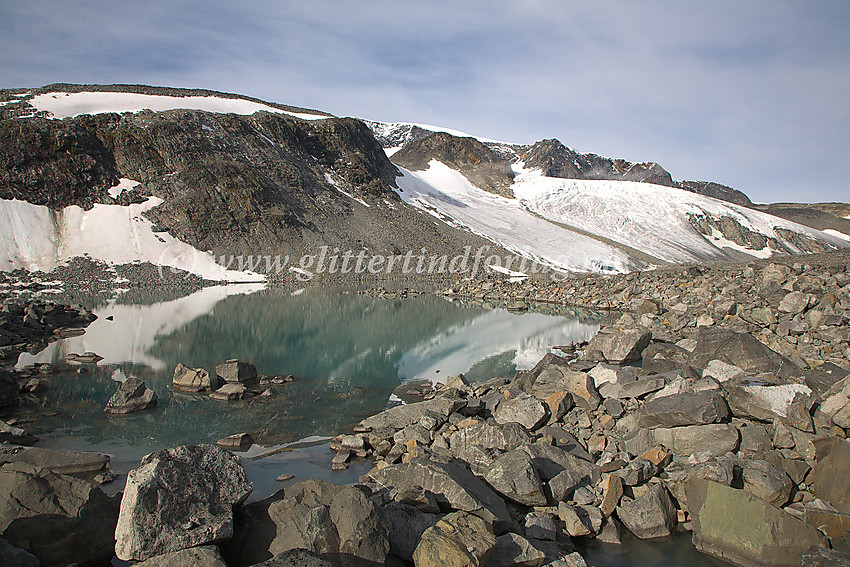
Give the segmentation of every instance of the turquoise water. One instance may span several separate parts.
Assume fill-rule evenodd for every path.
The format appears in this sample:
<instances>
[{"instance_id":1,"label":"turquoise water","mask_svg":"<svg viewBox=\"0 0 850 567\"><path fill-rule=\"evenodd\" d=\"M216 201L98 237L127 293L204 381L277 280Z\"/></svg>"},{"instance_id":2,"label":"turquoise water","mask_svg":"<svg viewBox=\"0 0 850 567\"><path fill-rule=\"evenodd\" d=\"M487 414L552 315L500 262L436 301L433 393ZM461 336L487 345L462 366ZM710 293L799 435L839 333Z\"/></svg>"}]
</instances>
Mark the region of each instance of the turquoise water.
<instances>
[{"instance_id":1,"label":"turquoise water","mask_svg":"<svg viewBox=\"0 0 850 567\"><path fill-rule=\"evenodd\" d=\"M517 369L533 366L551 347L590 338L598 327L598 315L576 313L571 317L536 312L515 314L490 306L463 304L428 295L411 299L384 299L312 287L292 293L249 286L210 287L180 299L147 305L110 304L94 309L99 317L82 336L57 341L36 356L23 355L18 365L47 361L61 372L50 376L45 408L38 411L39 418L27 426L50 446L102 451L114 455L113 467L132 463L150 451L180 444L213 442L227 435L249 431L264 451L307 438L334 436L387 406L394 389L408 380L439 379L463 372L472 379L512 376ZM261 374L297 377L292 383L273 386L274 396L222 403L203 395L174 393L170 378L177 363L214 370L217 364L232 357L254 363ZM121 380L132 374L142 379L159 395L157 408L126 416L107 416L101 411ZM82 375L63 360L71 352L94 351L105 358ZM321 459L330 455L313 451L310 458Z\"/></svg>"}]
</instances>

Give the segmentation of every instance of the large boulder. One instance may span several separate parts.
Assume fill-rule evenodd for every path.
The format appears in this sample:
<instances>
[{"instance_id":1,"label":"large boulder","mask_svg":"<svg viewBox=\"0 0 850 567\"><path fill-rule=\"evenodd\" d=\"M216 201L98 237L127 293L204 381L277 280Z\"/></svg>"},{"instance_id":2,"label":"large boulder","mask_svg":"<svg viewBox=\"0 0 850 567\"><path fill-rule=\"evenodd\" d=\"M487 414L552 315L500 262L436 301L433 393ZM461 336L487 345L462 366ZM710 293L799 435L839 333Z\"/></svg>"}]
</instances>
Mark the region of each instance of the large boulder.
<instances>
[{"instance_id":1,"label":"large boulder","mask_svg":"<svg viewBox=\"0 0 850 567\"><path fill-rule=\"evenodd\" d=\"M269 498L244 506L238 514L236 531L232 540L224 545L223 550L228 564L243 567L260 562L287 551L300 548L308 550L337 565L384 564L390 550L387 528L376 506L368 496L355 487L334 485L320 480L309 480L285 488Z\"/></svg>"},{"instance_id":2,"label":"large boulder","mask_svg":"<svg viewBox=\"0 0 850 567\"><path fill-rule=\"evenodd\" d=\"M200 546L168 553L153 557L136 565L136 567L227 567L220 555L218 549L214 546Z\"/></svg>"},{"instance_id":3,"label":"large boulder","mask_svg":"<svg viewBox=\"0 0 850 567\"><path fill-rule=\"evenodd\" d=\"M449 441L452 452L456 453L472 446L477 446L486 449L497 449L501 451L509 451L518 447L531 443L532 438L527 429L518 423L513 422L502 424L496 424L477 421L469 424L459 424L457 430L451 434Z\"/></svg>"},{"instance_id":4,"label":"large boulder","mask_svg":"<svg viewBox=\"0 0 850 567\"><path fill-rule=\"evenodd\" d=\"M250 385L255 384L258 380L258 373L256 367L252 364L234 359L230 359L223 363L216 366L215 372L218 378L225 383L238 383L246 385Z\"/></svg>"},{"instance_id":5,"label":"large boulder","mask_svg":"<svg viewBox=\"0 0 850 567\"><path fill-rule=\"evenodd\" d=\"M677 394L654 399L644 404L637 413L638 426L651 428L666 427L675 427L716 423L727 420L729 416L728 406L720 393L715 390L706 390L701 392Z\"/></svg>"},{"instance_id":6,"label":"large boulder","mask_svg":"<svg viewBox=\"0 0 850 567\"><path fill-rule=\"evenodd\" d=\"M621 364L640 360L643 350L649 345L652 335L649 329L639 326L622 328L615 326L603 327L585 348L586 357L593 358L595 353L600 353L604 361L615 364Z\"/></svg>"},{"instance_id":7,"label":"large boulder","mask_svg":"<svg viewBox=\"0 0 850 567\"><path fill-rule=\"evenodd\" d=\"M529 540L517 534L510 532L496 538L496 546L486 567L537 567L546 563L547 557L546 553L537 547Z\"/></svg>"},{"instance_id":8,"label":"large boulder","mask_svg":"<svg viewBox=\"0 0 850 567\"><path fill-rule=\"evenodd\" d=\"M719 360L736 366L748 374L754 375L766 372L770 372L783 379L791 379L802 375L799 368L787 358L771 350L752 335L744 333L739 333L717 326L700 328L696 347L689 357L689 365L701 369L706 367L711 360Z\"/></svg>"},{"instance_id":9,"label":"large boulder","mask_svg":"<svg viewBox=\"0 0 850 567\"><path fill-rule=\"evenodd\" d=\"M233 507L242 503L250 494L253 488L238 457L214 445L201 445L170 448L145 456L138 467L128 473L115 534L116 540L115 553L121 559L127 561L139 561L170 552L229 539L233 533Z\"/></svg>"},{"instance_id":10,"label":"large boulder","mask_svg":"<svg viewBox=\"0 0 850 567\"><path fill-rule=\"evenodd\" d=\"M484 475L485 480L502 495L514 501L527 506L545 506L547 501L540 478L532 465L532 460L528 453L519 448L505 453L496 458Z\"/></svg>"},{"instance_id":11,"label":"large boulder","mask_svg":"<svg viewBox=\"0 0 850 567\"><path fill-rule=\"evenodd\" d=\"M793 483L789 476L780 468L766 461L760 460L743 460L742 465L743 488L763 500L778 507L784 506L789 500L793 487Z\"/></svg>"},{"instance_id":12,"label":"large boulder","mask_svg":"<svg viewBox=\"0 0 850 567\"><path fill-rule=\"evenodd\" d=\"M850 442L836 436L815 440L816 452L816 463L810 475L811 482L814 493L820 498L827 501L840 512L850 515L850 484L846 481L848 472L850 468Z\"/></svg>"},{"instance_id":13,"label":"large boulder","mask_svg":"<svg viewBox=\"0 0 850 567\"><path fill-rule=\"evenodd\" d=\"M416 567L483 567L487 565L497 543L491 527L479 517L465 512L454 512L447 515L434 526L425 531L413 555L413 560Z\"/></svg>"},{"instance_id":14,"label":"large boulder","mask_svg":"<svg viewBox=\"0 0 850 567\"><path fill-rule=\"evenodd\" d=\"M805 421L811 422L811 418L799 418L793 414L795 401L800 398L809 399L812 394L811 389L804 384L765 384L746 380L732 381L724 385L729 406L733 414L737 417L754 419L762 421L772 421L778 417L785 419L791 418L794 425L800 425L805 428Z\"/></svg>"},{"instance_id":15,"label":"large boulder","mask_svg":"<svg viewBox=\"0 0 850 567\"><path fill-rule=\"evenodd\" d=\"M698 425L669 428L657 428L651 431L654 442L662 445L677 455L689 456L695 453L702 453L707 452L713 455L722 455L734 451L738 448L740 436L737 428L730 424L721 423L717 424Z\"/></svg>"},{"instance_id":16,"label":"large boulder","mask_svg":"<svg viewBox=\"0 0 850 567\"><path fill-rule=\"evenodd\" d=\"M125 414L144 410L156 405L158 400L156 393L147 387L146 383L140 379L134 376L130 376L123 382L119 386L117 390L108 401L106 406L104 412L108 414Z\"/></svg>"},{"instance_id":17,"label":"large boulder","mask_svg":"<svg viewBox=\"0 0 850 567\"><path fill-rule=\"evenodd\" d=\"M117 505L99 488L88 482L74 477L58 474L22 462L0 464L0 531L9 543L34 555L46 566L64 566L72 563L87 564L106 564L112 559L114 545L114 531L118 513Z\"/></svg>"},{"instance_id":18,"label":"large boulder","mask_svg":"<svg viewBox=\"0 0 850 567\"><path fill-rule=\"evenodd\" d=\"M218 389L218 380L213 381L207 371L203 369L192 369L180 363L174 369L172 380L172 385L175 390L191 393L204 392L209 392Z\"/></svg>"},{"instance_id":19,"label":"large boulder","mask_svg":"<svg viewBox=\"0 0 850 567\"><path fill-rule=\"evenodd\" d=\"M824 544L824 538L816 528L778 508L743 490L737 490L709 480L691 478L686 485L687 504L693 527L693 543L699 551L739 565L759 567L789 567L799 565L803 552L813 546Z\"/></svg>"},{"instance_id":20,"label":"large boulder","mask_svg":"<svg viewBox=\"0 0 850 567\"><path fill-rule=\"evenodd\" d=\"M399 405L363 420L360 424L361 428L369 430L384 428L401 429L418 422L428 411L446 417L462 408L464 404L463 400L456 398L444 396L438 396L430 400L415 403Z\"/></svg>"},{"instance_id":21,"label":"large boulder","mask_svg":"<svg viewBox=\"0 0 850 567\"><path fill-rule=\"evenodd\" d=\"M544 424L549 415L547 407L537 398L523 392L517 392L516 395L507 396L499 401L493 416L496 422L501 425L508 423L519 423L530 431L532 431Z\"/></svg>"},{"instance_id":22,"label":"large boulder","mask_svg":"<svg viewBox=\"0 0 850 567\"><path fill-rule=\"evenodd\" d=\"M495 532L501 534L508 530L514 523L501 497L481 479L472 474L472 472L456 463L443 463L432 461L426 458L417 458L408 463L392 465L379 470L371 470L367 476L378 485L397 488L400 493L416 487L433 494L439 504L453 510L469 512L478 516L494 526Z\"/></svg>"},{"instance_id":23,"label":"large boulder","mask_svg":"<svg viewBox=\"0 0 850 567\"><path fill-rule=\"evenodd\" d=\"M592 410L596 409L601 401L593 380L586 372L579 371L571 367L566 359L554 355L550 353L543 357L531 371L520 372L511 384L511 388L517 388L532 394L540 399L545 399L554 394L570 393L576 406Z\"/></svg>"},{"instance_id":24,"label":"large boulder","mask_svg":"<svg viewBox=\"0 0 850 567\"><path fill-rule=\"evenodd\" d=\"M665 537L671 534L676 525L677 515L676 509L665 487L660 484L653 484L648 490L638 497L632 500L623 498L617 508L617 516L624 525L636 536L642 539Z\"/></svg>"}]
</instances>

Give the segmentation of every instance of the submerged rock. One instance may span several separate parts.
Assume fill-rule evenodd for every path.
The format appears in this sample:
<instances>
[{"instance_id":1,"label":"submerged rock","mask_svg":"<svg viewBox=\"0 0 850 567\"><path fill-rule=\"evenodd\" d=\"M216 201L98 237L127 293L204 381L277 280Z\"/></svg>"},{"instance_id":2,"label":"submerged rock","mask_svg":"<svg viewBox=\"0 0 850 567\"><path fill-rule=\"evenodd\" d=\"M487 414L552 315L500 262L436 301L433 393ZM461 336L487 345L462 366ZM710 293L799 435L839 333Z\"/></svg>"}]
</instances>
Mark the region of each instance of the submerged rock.
<instances>
[{"instance_id":1,"label":"submerged rock","mask_svg":"<svg viewBox=\"0 0 850 567\"><path fill-rule=\"evenodd\" d=\"M158 401L156 393L147 387L146 383L134 376L130 376L123 382L119 386L117 390L110 399L105 407L104 412L110 414L125 414L144 410L156 405Z\"/></svg>"}]
</instances>

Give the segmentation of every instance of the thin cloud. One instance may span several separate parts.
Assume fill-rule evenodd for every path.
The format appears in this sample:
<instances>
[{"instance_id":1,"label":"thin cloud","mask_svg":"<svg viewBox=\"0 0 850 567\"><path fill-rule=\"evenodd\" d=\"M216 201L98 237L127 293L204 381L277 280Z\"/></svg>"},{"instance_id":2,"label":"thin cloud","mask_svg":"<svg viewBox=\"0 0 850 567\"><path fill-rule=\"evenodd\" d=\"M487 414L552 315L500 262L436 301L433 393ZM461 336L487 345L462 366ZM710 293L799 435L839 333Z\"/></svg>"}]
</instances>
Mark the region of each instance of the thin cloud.
<instances>
[{"instance_id":1,"label":"thin cloud","mask_svg":"<svg viewBox=\"0 0 850 567\"><path fill-rule=\"evenodd\" d=\"M847 200L848 139L850 87L850 4L824 1L813 7L791 1L725 2L573 3L560 0L485 1L412 3L384 0L373 2L241 2L204 1L135 3L99 0L83 4L52 0L35 0L24 3L5 3L0 20L0 83L5 87L34 86L54 82L125 82L209 88L242 93L270 100L367 118L435 123L492 138L526 143L553 136L578 149L635 160L657 160L679 179L710 179L739 188L757 200Z\"/></svg>"}]
</instances>

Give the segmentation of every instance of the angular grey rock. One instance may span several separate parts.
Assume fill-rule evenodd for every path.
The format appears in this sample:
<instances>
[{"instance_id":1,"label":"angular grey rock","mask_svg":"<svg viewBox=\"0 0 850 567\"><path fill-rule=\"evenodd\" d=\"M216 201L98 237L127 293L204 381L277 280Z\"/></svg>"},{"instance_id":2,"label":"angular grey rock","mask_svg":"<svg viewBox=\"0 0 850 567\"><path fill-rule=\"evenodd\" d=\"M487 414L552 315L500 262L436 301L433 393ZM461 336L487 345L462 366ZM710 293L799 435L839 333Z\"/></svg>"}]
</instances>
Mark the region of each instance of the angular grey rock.
<instances>
[{"instance_id":1,"label":"angular grey rock","mask_svg":"<svg viewBox=\"0 0 850 567\"><path fill-rule=\"evenodd\" d=\"M218 378L225 383L239 383L247 385L255 384L258 380L258 372L254 365L249 363L232 359L216 366L215 372Z\"/></svg>"},{"instance_id":2,"label":"angular grey rock","mask_svg":"<svg viewBox=\"0 0 850 567\"><path fill-rule=\"evenodd\" d=\"M587 373L574 370L568 366L566 362L556 357L550 357L546 356L535 368L535 378L529 389L531 394L540 399L544 399L553 394L566 392L571 395L575 404L579 407L590 410L595 410L602 401L594 385L594 381ZM544 360L549 362L544 364Z\"/></svg>"},{"instance_id":3,"label":"angular grey rock","mask_svg":"<svg viewBox=\"0 0 850 567\"><path fill-rule=\"evenodd\" d=\"M546 563L547 556L546 553L537 548L531 541L517 534L509 532L496 538L496 546L486 567L537 567Z\"/></svg>"},{"instance_id":4,"label":"angular grey rock","mask_svg":"<svg viewBox=\"0 0 850 567\"><path fill-rule=\"evenodd\" d=\"M570 471L577 477L598 479L598 467L591 463L559 447L537 443L524 446L520 449L528 454L531 459L532 465L543 481L549 481L564 471Z\"/></svg>"},{"instance_id":5,"label":"angular grey rock","mask_svg":"<svg viewBox=\"0 0 850 567\"><path fill-rule=\"evenodd\" d=\"M139 561L170 552L229 539L233 533L233 507L244 502L253 489L238 457L214 445L199 445L170 448L148 455L142 459L139 467L128 473L115 534L116 540L115 553L121 559Z\"/></svg>"},{"instance_id":6,"label":"angular grey rock","mask_svg":"<svg viewBox=\"0 0 850 567\"><path fill-rule=\"evenodd\" d=\"M314 553L335 564L348 565L364 565L384 564L390 550L386 525L375 503L360 490L352 486L339 486L315 479L289 486L269 498L243 506L237 514L234 537L221 548L228 565L243 567L263 561L293 549L302 548Z\"/></svg>"},{"instance_id":7,"label":"angular grey rock","mask_svg":"<svg viewBox=\"0 0 850 567\"><path fill-rule=\"evenodd\" d=\"M104 412L110 414L125 414L144 410L156 405L158 400L156 393L147 387L146 383L134 376L129 376L124 382L120 384L117 390L108 401L106 406Z\"/></svg>"},{"instance_id":8,"label":"angular grey rock","mask_svg":"<svg viewBox=\"0 0 850 567\"><path fill-rule=\"evenodd\" d=\"M642 427L654 428L663 427L674 427L715 423L726 420L729 416L729 411L726 403L721 394L716 391L709 390L692 394L681 394L668 396L656 399L646 403L638 410L638 425Z\"/></svg>"},{"instance_id":9,"label":"angular grey rock","mask_svg":"<svg viewBox=\"0 0 850 567\"><path fill-rule=\"evenodd\" d=\"M585 514L579 514L579 508L561 501L558 506L558 516L565 525L567 533L572 537L581 537L589 535L593 532L589 519Z\"/></svg>"},{"instance_id":10,"label":"angular grey rock","mask_svg":"<svg viewBox=\"0 0 850 567\"><path fill-rule=\"evenodd\" d=\"M200 546L159 555L137 564L138 567L227 567L220 555L217 547L213 546Z\"/></svg>"},{"instance_id":11,"label":"angular grey rock","mask_svg":"<svg viewBox=\"0 0 850 567\"><path fill-rule=\"evenodd\" d=\"M833 385L833 387L826 393L824 401L820 405L819 412L820 416L845 429L850 428L850 376L848 376Z\"/></svg>"},{"instance_id":12,"label":"angular grey rock","mask_svg":"<svg viewBox=\"0 0 850 567\"><path fill-rule=\"evenodd\" d=\"M176 390L189 393L208 392L218 388L218 380L214 385L208 372L203 369L192 369L180 363L174 369L172 380L172 387Z\"/></svg>"},{"instance_id":13,"label":"angular grey rock","mask_svg":"<svg viewBox=\"0 0 850 567\"><path fill-rule=\"evenodd\" d=\"M804 378L806 383L817 395L823 399L828 397L828 393L833 387L837 383L850 375L850 371L844 369L830 362L826 362L809 371Z\"/></svg>"},{"instance_id":14,"label":"angular grey rock","mask_svg":"<svg viewBox=\"0 0 850 567\"><path fill-rule=\"evenodd\" d=\"M785 295L785 296L780 302L778 307L779 311L794 314L799 314L804 312L809 306L814 297L810 294L804 293L797 291L792 291Z\"/></svg>"},{"instance_id":15,"label":"angular grey rock","mask_svg":"<svg viewBox=\"0 0 850 567\"><path fill-rule=\"evenodd\" d=\"M118 512L116 504L99 488L88 482L71 476L59 475L26 463L2 463L0 467L0 532L11 545L26 550L46 565L89 564L107 564L112 559L114 544L114 530Z\"/></svg>"},{"instance_id":16,"label":"angular grey rock","mask_svg":"<svg viewBox=\"0 0 850 567\"><path fill-rule=\"evenodd\" d=\"M758 460L744 460L741 464L743 471L744 490L748 491L763 500L778 507L784 506L789 500L793 486L792 481L783 470L766 461Z\"/></svg>"},{"instance_id":17,"label":"angular grey rock","mask_svg":"<svg viewBox=\"0 0 850 567\"><path fill-rule=\"evenodd\" d=\"M38 468L43 468L57 474L73 474L98 472L105 469L110 461L110 456L97 453L88 453L64 451L39 447L27 447L25 448L0 448L0 462L26 463Z\"/></svg>"},{"instance_id":18,"label":"angular grey rock","mask_svg":"<svg viewBox=\"0 0 850 567\"><path fill-rule=\"evenodd\" d=\"M388 427L398 430L418 422L428 412L433 412L439 415L447 417L463 407L464 402L458 398L438 396L430 400L415 403L399 405L363 420L360 425L366 429L376 429Z\"/></svg>"},{"instance_id":19,"label":"angular grey rock","mask_svg":"<svg viewBox=\"0 0 850 567\"><path fill-rule=\"evenodd\" d=\"M739 431L741 438L739 453L745 456L755 458L761 458L760 456L773 449L773 444L765 429L762 425L748 421L742 420L735 420L733 423Z\"/></svg>"},{"instance_id":20,"label":"angular grey rock","mask_svg":"<svg viewBox=\"0 0 850 567\"><path fill-rule=\"evenodd\" d=\"M816 451L816 462L809 477L815 495L831 504L837 510L845 514L850 514L850 483L846 482L847 471L850 470L850 442L836 437L828 437L815 441Z\"/></svg>"},{"instance_id":21,"label":"angular grey rock","mask_svg":"<svg viewBox=\"0 0 850 567\"><path fill-rule=\"evenodd\" d=\"M621 399L634 398L640 398L650 393L663 389L667 381L661 376L649 376L620 386L617 391L610 391L610 396Z\"/></svg>"},{"instance_id":22,"label":"angular grey rock","mask_svg":"<svg viewBox=\"0 0 850 567\"><path fill-rule=\"evenodd\" d=\"M520 391L517 395L509 397L500 401L494 414L495 422L501 425L508 423L519 423L531 432L540 426L544 424L549 415L546 406L537 398Z\"/></svg>"},{"instance_id":23,"label":"angular grey rock","mask_svg":"<svg viewBox=\"0 0 850 567\"><path fill-rule=\"evenodd\" d=\"M777 417L788 418L793 402L798 394L807 397L811 395L811 389L803 384L779 384L771 385L746 379L741 381L733 381L723 384L729 406L732 412L736 417L756 419L762 421L772 421Z\"/></svg>"},{"instance_id":24,"label":"angular grey rock","mask_svg":"<svg viewBox=\"0 0 850 567\"><path fill-rule=\"evenodd\" d=\"M671 534L676 525L677 513L672 501L666 489L661 484L654 484L648 491L633 500L622 499L620 504L617 508L617 516L620 520L633 534L641 539L647 539L667 536Z\"/></svg>"},{"instance_id":25,"label":"angular grey rock","mask_svg":"<svg viewBox=\"0 0 850 567\"><path fill-rule=\"evenodd\" d=\"M585 349L586 356L592 356L594 352L599 352L604 357L604 361L615 364L620 364L640 360L642 352L649 344L653 334L647 328L640 326L621 328L613 326L602 328L590 342Z\"/></svg>"},{"instance_id":26,"label":"angular grey rock","mask_svg":"<svg viewBox=\"0 0 850 567\"><path fill-rule=\"evenodd\" d=\"M413 561L413 553L423 533L429 528L436 524L440 517L435 514L426 513L410 505L399 502L391 502L379 509L387 529L387 533L391 548L393 554L407 561Z\"/></svg>"},{"instance_id":27,"label":"angular grey rock","mask_svg":"<svg viewBox=\"0 0 850 567\"><path fill-rule=\"evenodd\" d=\"M561 427L555 426L546 426L537 432L543 435L552 437L555 445L559 448L579 458L590 462L594 460L581 443L572 434Z\"/></svg>"},{"instance_id":28,"label":"angular grey rock","mask_svg":"<svg viewBox=\"0 0 850 567\"><path fill-rule=\"evenodd\" d=\"M35 436L28 433L23 429L12 426L0 419L0 443L7 443L17 445L31 446L38 442L38 437Z\"/></svg>"},{"instance_id":29,"label":"angular grey rock","mask_svg":"<svg viewBox=\"0 0 850 567\"><path fill-rule=\"evenodd\" d=\"M238 434L234 434L216 441L216 445L225 449L230 450L245 451L253 445L254 441L251 435L247 433L240 433Z\"/></svg>"},{"instance_id":30,"label":"angular grey rock","mask_svg":"<svg viewBox=\"0 0 850 567\"><path fill-rule=\"evenodd\" d=\"M503 451L509 451L518 447L531 443L532 439L527 429L518 423L494 424L483 422L478 422L473 424L461 427L450 436L449 441L452 452L460 451L469 446L478 446L487 449L497 449Z\"/></svg>"},{"instance_id":31,"label":"angular grey rock","mask_svg":"<svg viewBox=\"0 0 850 567\"><path fill-rule=\"evenodd\" d=\"M528 453L519 448L508 452L497 457L483 477L499 493L515 502L528 506L545 506L547 501L540 478L532 465L532 460Z\"/></svg>"},{"instance_id":32,"label":"angular grey rock","mask_svg":"<svg viewBox=\"0 0 850 567\"><path fill-rule=\"evenodd\" d=\"M596 539L603 543L618 545L622 545L620 523L615 517L611 516L604 522L601 530Z\"/></svg>"},{"instance_id":33,"label":"angular grey rock","mask_svg":"<svg viewBox=\"0 0 850 567\"><path fill-rule=\"evenodd\" d=\"M670 428L658 428L651 430L654 442L662 445L677 455L689 456L695 453L707 452L713 455L723 455L737 450L739 443L739 432L732 424L708 424Z\"/></svg>"},{"instance_id":34,"label":"angular grey rock","mask_svg":"<svg viewBox=\"0 0 850 567\"><path fill-rule=\"evenodd\" d=\"M526 536L532 539L547 541L556 541L560 531L553 515L546 512L532 512L526 515L524 524Z\"/></svg>"},{"instance_id":35,"label":"angular grey rock","mask_svg":"<svg viewBox=\"0 0 850 567\"><path fill-rule=\"evenodd\" d=\"M813 546L823 545L825 540L818 530L799 519L743 490L737 490L711 481L700 479L690 479L686 486L687 504L693 528L693 542L696 548L704 553L741 565L789 567L799 565L803 552Z\"/></svg>"},{"instance_id":36,"label":"angular grey rock","mask_svg":"<svg viewBox=\"0 0 850 567\"><path fill-rule=\"evenodd\" d=\"M382 486L393 487L401 492L409 487L417 486L435 495L440 504L450 508L475 514L494 526L495 532L501 534L508 530L513 523L503 500L482 480L463 467L455 463L440 463L424 458L417 458L408 463L403 463L389 466L380 470L372 470L367 474L368 478Z\"/></svg>"},{"instance_id":37,"label":"angular grey rock","mask_svg":"<svg viewBox=\"0 0 850 567\"><path fill-rule=\"evenodd\" d=\"M697 345L689 359L689 364L696 368L705 368L710 361L719 360L735 365L748 374L754 375L766 372L770 372L783 379L794 379L802 374L797 366L787 358L771 350L750 334L734 332L719 326L700 327Z\"/></svg>"},{"instance_id":38,"label":"angular grey rock","mask_svg":"<svg viewBox=\"0 0 850 567\"><path fill-rule=\"evenodd\" d=\"M642 484L651 478L656 474L657 470L656 466L648 460L643 458L637 458L629 463L626 467L616 473L621 477L624 484L628 486L637 486Z\"/></svg>"},{"instance_id":39,"label":"angular grey rock","mask_svg":"<svg viewBox=\"0 0 850 567\"><path fill-rule=\"evenodd\" d=\"M711 377L722 383L743 377L745 374L743 370L734 365L716 359L709 361L703 370L702 375L704 378Z\"/></svg>"}]
</instances>

